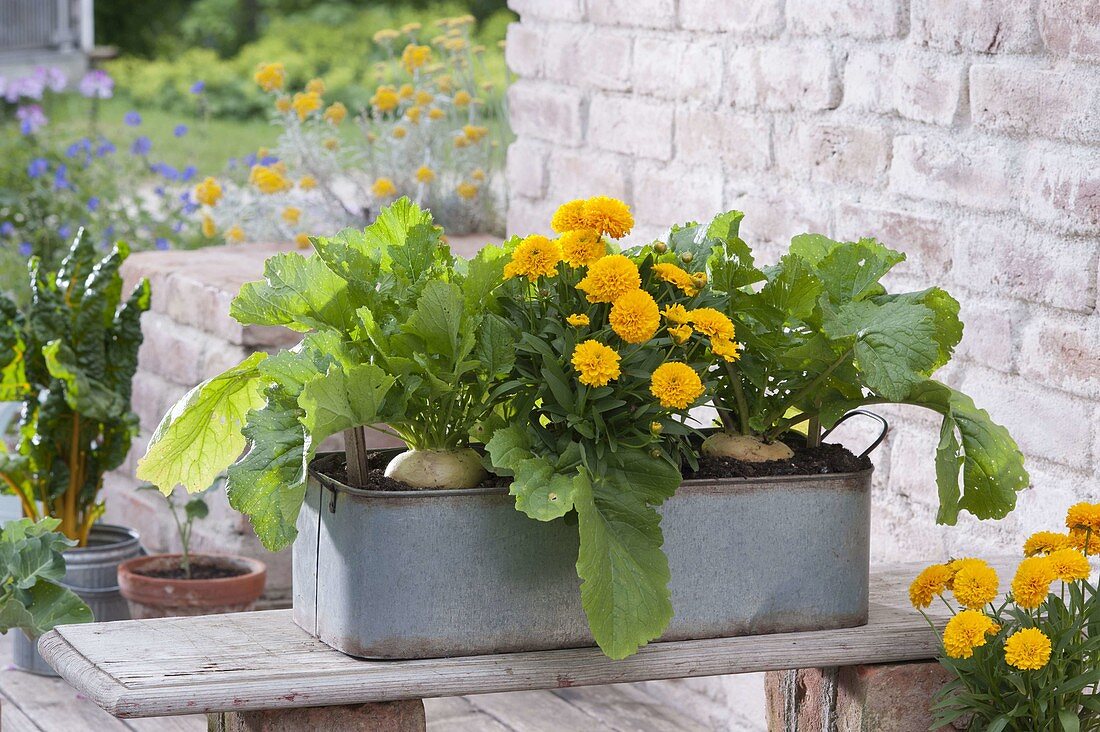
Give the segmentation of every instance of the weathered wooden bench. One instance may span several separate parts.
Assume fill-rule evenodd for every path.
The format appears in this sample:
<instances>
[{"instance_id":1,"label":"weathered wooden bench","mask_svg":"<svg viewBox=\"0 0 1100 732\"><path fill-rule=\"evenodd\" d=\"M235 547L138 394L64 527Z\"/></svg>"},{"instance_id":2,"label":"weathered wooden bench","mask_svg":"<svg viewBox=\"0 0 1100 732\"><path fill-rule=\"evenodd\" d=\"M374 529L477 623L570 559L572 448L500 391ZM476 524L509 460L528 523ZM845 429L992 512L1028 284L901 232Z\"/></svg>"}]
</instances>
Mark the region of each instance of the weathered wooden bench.
<instances>
[{"instance_id":1,"label":"weathered wooden bench","mask_svg":"<svg viewBox=\"0 0 1100 732\"><path fill-rule=\"evenodd\" d=\"M872 573L869 624L858 628L693 641L652 643L627 660L612 661L593 648L427 660L375 662L353 659L327 647L294 625L289 611L282 610L188 618L178 618L62 626L43 636L38 646L43 656L69 683L108 712L120 718L206 713L217 730L296 730L317 729L410 731L425 729L423 698L807 668L828 668L929 659L937 655L937 641L924 619L908 605L907 586L922 564L888 566ZM947 609L941 605L931 609L939 623L946 621Z\"/></svg>"}]
</instances>

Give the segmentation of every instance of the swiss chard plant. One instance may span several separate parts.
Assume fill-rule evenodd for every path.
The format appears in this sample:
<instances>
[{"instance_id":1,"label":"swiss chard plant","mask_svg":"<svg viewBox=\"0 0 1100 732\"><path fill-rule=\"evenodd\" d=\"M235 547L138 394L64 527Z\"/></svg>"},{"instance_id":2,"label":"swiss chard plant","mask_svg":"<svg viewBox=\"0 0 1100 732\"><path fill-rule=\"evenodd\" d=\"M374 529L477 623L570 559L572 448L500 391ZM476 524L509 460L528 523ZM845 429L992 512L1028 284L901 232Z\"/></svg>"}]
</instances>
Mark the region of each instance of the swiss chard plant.
<instances>
[{"instance_id":1,"label":"swiss chard plant","mask_svg":"<svg viewBox=\"0 0 1100 732\"><path fill-rule=\"evenodd\" d=\"M192 492L205 489L226 468L229 504L250 516L260 540L272 551L286 547L296 536L295 521L305 495L307 467L322 440L344 430L367 427L399 437L410 448L387 465L386 474L415 488L475 487L487 476L480 457L471 447L490 426L511 416L508 403L492 399L491 392L512 366L514 351L507 324L493 312L504 265L503 249L489 246L470 262L453 257L429 214L404 198L387 207L365 231L346 230L333 237L312 239L315 255L279 254L267 260L263 281L245 284L232 304L232 315L243 324L283 326L305 334L298 346L271 356L261 352L191 390L162 420L139 467L138 476L168 493L180 484Z\"/></svg>"},{"instance_id":2,"label":"swiss chard plant","mask_svg":"<svg viewBox=\"0 0 1100 732\"><path fill-rule=\"evenodd\" d=\"M151 301L149 283L143 280L125 300L119 268L130 250L121 242L102 259L91 242L78 236L56 272L46 270L35 256L28 263L32 299L23 311L0 295L0 401L22 401L17 452L11 454L0 441L0 487L19 497L25 517L36 520L47 515L59 519L59 531L84 546L92 525L105 509L98 497L105 473L123 464L139 423L131 408L131 384L142 339L139 320Z\"/></svg>"},{"instance_id":3,"label":"swiss chard plant","mask_svg":"<svg viewBox=\"0 0 1100 732\"><path fill-rule=\"evenodd\" d=\"M65 574L66 566L62 552L76 543L55 531L61 522L57 519L45 518L36 522L25 518L8 522L0 532L0 634L18 627L34 638L58 625L91 622L93 618L90 608L74 593L59 583Z\"/></svg>"}]
</instances>

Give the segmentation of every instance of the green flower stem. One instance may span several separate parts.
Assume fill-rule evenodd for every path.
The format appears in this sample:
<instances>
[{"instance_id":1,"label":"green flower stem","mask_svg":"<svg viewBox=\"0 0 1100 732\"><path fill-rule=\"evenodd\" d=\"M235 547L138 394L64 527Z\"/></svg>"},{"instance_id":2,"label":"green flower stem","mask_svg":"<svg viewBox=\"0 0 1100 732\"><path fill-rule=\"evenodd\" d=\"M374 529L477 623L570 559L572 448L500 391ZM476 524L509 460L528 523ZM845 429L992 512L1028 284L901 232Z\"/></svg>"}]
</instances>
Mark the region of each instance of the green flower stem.
<instances>
[{"instance_id":1,"label":"green flower stem","mask_svg":"<svg viewBox=\"0 0 1100 732\"><path fill-rule=\"evenodd\" d=\"M731 362L723 360L723 366L728 376L737 406L736 413L738 418L740 434L745 435L751 434L749 423L749 410L746 397L741 382L740 375Z\"/></svg>"}]
</instances>

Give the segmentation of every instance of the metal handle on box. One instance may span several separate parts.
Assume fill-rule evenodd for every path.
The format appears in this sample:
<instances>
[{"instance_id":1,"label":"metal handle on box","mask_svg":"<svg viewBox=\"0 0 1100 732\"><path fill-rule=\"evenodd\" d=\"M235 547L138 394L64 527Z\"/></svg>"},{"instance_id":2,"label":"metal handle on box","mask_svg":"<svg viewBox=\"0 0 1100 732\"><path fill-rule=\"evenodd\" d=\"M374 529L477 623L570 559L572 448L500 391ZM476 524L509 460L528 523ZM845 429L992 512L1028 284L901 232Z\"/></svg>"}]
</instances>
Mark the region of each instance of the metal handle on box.
<instances>
[{"instance_id":1,"label":"metal handle on box","mask_svg":"<svg viewBox=\"0 0 1100 732\"><path fill-rule=\"evenodd\" d=\"M881 430L877 437L858 457L861 459L865 458L879 446L884 440L888 433L889 425L886 419L879 415L870 411L860 409L856 409L847 413L842 417L829 429L822 433L821 438L824 439L831 433L841 424L850 418L856 416L862 416L870 418L878 422L881 426Z\"/></svg>"}]
</instances>

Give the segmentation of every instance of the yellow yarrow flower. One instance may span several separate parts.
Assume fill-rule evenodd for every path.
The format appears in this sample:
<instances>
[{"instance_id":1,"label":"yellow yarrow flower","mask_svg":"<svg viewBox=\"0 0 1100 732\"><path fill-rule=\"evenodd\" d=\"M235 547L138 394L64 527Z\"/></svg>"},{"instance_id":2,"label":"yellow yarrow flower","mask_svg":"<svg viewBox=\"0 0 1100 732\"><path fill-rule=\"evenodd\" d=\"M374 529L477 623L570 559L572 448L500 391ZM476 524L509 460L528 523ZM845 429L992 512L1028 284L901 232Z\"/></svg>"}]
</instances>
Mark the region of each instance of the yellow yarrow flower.
<instances>
[{"instance_id":1,"label":"yellow yarrow flower","mask_svg":"<svg viewBox=\"0 0 1100 732\"><path fill-rule=\"evenodd\" d=\"M299 222L301 214L301 209L293 206L288 206L282 210L282 219L289 224L296 224Z\"/></svg>"},{"instance_id":2,"label":"yellow yarrow flower","mask_svg":"<svg viewBox=\"0 0 1100 732\"><path fill-rule=\"evenodd\" d=\"M445 113L442 109L435 107L431 107L428 112L429 119L433 120L437 120L441 119L445 117Z\"/></svg>"},{"instance_id":3,"label":"yellow yarrow flower","mask_svg":"<svg viewBox=\"0 0 1100 732\"><path fill-rule=\"evenodd\" d=\"M330 137L323 140L322 144L327 150L334 151L338 149L340 144L337 138Z\"/></svg>"},{"instance_id":4,"label":"yellow yarrow flower","mask_svg":"<svg viewBox=\"0 0 1100 732\"><path fill-rule=\"evenodd\" d=\"M195 188L194 194L196 199L199 203L204 205L215 206L223 195L223 191L221 186L215 178L211 177L207 177L200 183Z\"/></svg>"},{"instance_id":5,"label":"yellow yarrow flower","mask_svg":"<svg viewBox=\"0 0 1100 732\"><path fill-rule=\"evenodd\" d=\"M472 125L467 124L463 128L463 132L466 138L473 142L477 142L484 138L489 132L488 128L484 126Z\"/></svg>"},{"instance_id":6,"label":"yellow yarrow flower","mask_svg":"<svg viewBox=\"0 0 1100 732\"><path fill-rule=\"evenodd\" d=\"M650 393L658 399L662 407L678 409L687 409L692 402L704 393L704 387L699 376L689 365L679 362L671 361L663 364L654 371L651 377Z\"/></svg>"},{"instance_id":7,"label":"yellow yarrow flower","mask_svg":"<svg viewBox=\"0 0 1100 732\"><path fill-rule=\"evenodd\" d=\"M226 240L230 243L238 243L245 238L245 233L242 227L238 225L233 225L226 233Z\"/></svg>"},{"instance_id":8,"label":"yellow yarrow flower","mask_svg":"<svg viewBox=\"0 0 1100 732\"><path fill-rule=\"evenodd\" d=\"M373 41L381 45L389 45L392 41L397 39L401 35L398 31L391 29L384 29L376 32L372 37Z\"/></svg>"},{"instance_id":9,"label":"yellow yarrow flower","mask_svg":"<svg viewBox=\"0 0 1100 732\"><path fill-rule=\"evenodd\" d=\"M668 333L676 344L681 345L687 342L694 330L688 325L681 325L668 328Z\"/></svg>"},{"instance_id":10,"label":"yellow yarrow flower","mask_svg":"<svg viewBox=\"0 0 1100 732\"><path fill-rule=\"evenodd\" d=\"M585 314L571 314L566 319L567 323L572 326L577 327L588 326L590 322L589 316Z\"/></svg>"},{"instance_id":11,"label":"yellow yarrow flower","mask_svg":"<svg viewBox=\"0 0 1100 732\"><path fill-rule=\"evenodd\" d=\"M913 606L919 610L930 606L935 597L942 595L954 574L949 566L942 564L928 566L918 574L909 587L909 597Z\"/></svg>"},{"instance_id":12,"label":"yellow yarrow flower","mask_svg":"<svg viewBox=\"0 0 1100 732\"><path fill-rule=\"evenodd\" d=\"M484 170L480 168L475 168L471 173L470 177L474 180L480 182L485 180L486 174Z\"/></svg>"},{"instance_id":13,"label":"yellow yarrow flower","mask_svg":"<svg viewBox=\"0 0 1100 732\"><path fill-rule=\"evenodd\" d=\"M1046 599L1050 591L1050 585L1057 577L1054 565L1048 557L1037 557L1025 558L1019 565L1011 586L1013 598L1017 605L1026 609L1034 609L1039 607Z\"/></svg>"},{"instance_id":14,"label":"yellow yarrow flower","mask_svg":"<svg viewBox=\"0 0 1100 732\"><path fill-rule=\"evenodd\" d=\"M552 217L551 226L555 232L564 234L569 231L587 229L584 213L584 199L578 199L560 205Z\"/></svg>"},{"instance_id":15,"label":"yellow yarrow flower","mask_svg":"<svg viewBox=\"0 0 1100 732\"><path fill-rule=\"evenodd\" d=\"M675 264L667 263L659 263L652 266L652 272L661 280L674 286L688 296L694 296L698 293L698 289L690 274Z\"/></svg>"},{"instance_id":16,"label":"yellow yarrow flower","mask_svg":"<svg viewBox=\"0 0 1100 732\"><path fill-rule=\"evenodd\" d=\"M398 105L400 100L396 91L393 86L384 85L377 88L370 101L372 107L382 112L388 112L394 110Z\"/></svg>"},{"instance_id":17,"label":"yellow yarrow flower","mask_svg":"<svg viewBox=\"0 0 1100 732\"><path fill-rule=\"evenodd\" d=\"M1092 504L1081 502L1070 507L1067 512L1066 521L1066 525L1068 529L1090 530L1094 533L1100 533L1100 504Z\"/></svg>"},{"instance_id":18,"label":"yellow yarrow flower","mask_svg":"<svg viewBox=\"0 0 1100 732\"><path fill-rule=\"evenodd\" d=\"M584 205L583 214L588 228L593 229L614 239L619 239L629 233L634 226L634 220L629 208L624 202L608 197L598 196L587 199Z\"/></svg>"},{"instance_id":19,"label":"yellow yarrow flower","mask_svg":"<svg viewBox=\"0 0 1100 732\"><path fill-rule=\"evenodd\" d=\"M472 183L465 181L456 186L456 192L461 198L469 200L475 198L479 192L478 186Z\"/></svg>"},{"instance_id":20,"label":"yellow yarrow flower","mask_svg":"<svg viewBox=\"0 0 1100 732\"><path fill-rule=\"evenodd\" d=\"M685 325L689 323L689 313L683 305L677 304L667 306L662 312L667 321L675 325Z\"/></svg>"},{"instance_id":21,"label":"yellow yarrow flower","mask_svg":"<svg viewBox=\"0 0 1100 732\"><path fill-rule=\"evenodd\" d=\"M265 91L270 92L282 89L285 83L286 77L285 67L283 63L276 62L274 63L263 63L258 66L253 78L256 83Z\"/></svg>"},{"instance_id":22,"label":"yellow yarrow flower","mask_svg":"<svg viewBox=\"0 0 1100 732\"><path fill-rule=\"evenodd\" d=\"M397 193L397 189L392 179L388 177L379 177L373 183L371 189L372 194L377 198L385 198L393 196Z\"/></svg>"},{"instance_id":23,"label":"yellow yarrow flower","mask_svg":"<svg viewBox=\"0 0 1100 732\"><path fill-rule=\"evenodd\" d=\"M1091 568L1087 557L1080 551L1074 548L1062 548L1051 553L1048 558L1058 579L1067 582L1079 581L1088 579L1091 573Z\"/></svg>"},{"instance_id":24,"label":"yellow yarrow flower","mask_svg":"<svg viewBox=\"0 0 1100 732\"><path fill-rule=\"evenodd\" d=\"M293 186L277 165L266 166L262 165L254 165L250 172L249 182L265 194L274 194L288 190Z\"/></svg>"},{"instance_id":25,"label":"yellow yarrow flower","mask_svg":"<svg viewBox=\"0 0 1100 732\"><path fill-rule=\"evenodd\" d=\"M625 341L633 344L642 343L652 338L660 325L660 309L651 295L643 290L638 289L621 296L614 301L608 318L613 331Z\"/></svg>"},{"instance_id":26,"label":"yellow yarrow flower","mask_svg":"<svg viewBox=\"0 0 1100 732\"><path fill-rule=\"evenodd\" d=\"M627 293L640 288L641 281L637 266L628 257L621 255L613 255L600 258L589 265L587 274L578 284L576 288L586 293L587 300L594 303L598 302L611 303Z\"/></svg>"},{"instance_id":27,"label":"yellow yarrow flower","mask_svg":"<svg viewBox=\"0 0 1100 732\"><path fill-rule=\"evenodd\" d=\"M952 582L953 592L957 601L966 608L978 609L991 602L998 596L999 579L994 569L982 560L974 560L966 563L955 573Z\"/></svg>"},{"instance_id":28,"label":"yellow yarrow flower","mask_svg":"<svg viewBox=\"0 0 1100 732\"><path fill-rule=\"evenodd\" d=\"M420 183L427 184L435 180L436 174L430 167L423 165L418 168L415 174L416 180Z\"/></svg>"},{"instance_id":29,"label":"yellow yarrow flower","mask_svg":"<svg viewBox=\"0 0 1100 732\"><path fill-rule=\"evenodd\" d=\"M1049 661L1052 649L1051 641L1039 628L1023 628L1005 640L1005 659L1008 664L1020 670L1037 670L1043 668Z\"/></svg>"},{"instance_id":30,"label":"yellow yarrow flower","mask_svg":"<svg viewBox=\"0 0 1100 732\"><path fill-rule=\"evenodd\" d=\"M946 654L951 658L964 659L972 657L974 649L985 645L987 641L987 636L996 634L1000 628L991 618L976 610L968 609L958 613L949 620L945 628L943 640Z\"/></svg>"},{"instance_id":31,"label":"yellow yarrow flower","mask_svg":"<svg viewBox=\"0 0 1100 732\"><path fill-rule=\"evenodd\" d=\"M306 92L319 95L323 95L326 89L325 82L319 78L314 78L309 81L306 86Z\"/></svg>"},{"instance_id":32,"label":"yellow yarrow flower","mask_svg":"<svg viewBox=\"0 0 1100 732\"><path fill-rule=\"evenodd\" d=\"M422 26L421 23L415 22L411 22L401 26L401 32L409 35L414 34L421 30Z\"/></svg>"},{"instance_id":33,"label":"yellow yarrow flower","mask_svg":"<svg viewBox=\"0 0 1100 732\"><path fill-rule=\"evenodd\" d=\"M205 238L213 238L216 234L216 228L215 223L210 215L203 215L201 223L201 231Z\"/></svg>"},{"instance_id":34,"label":"yellow yarrow flower","mask_svg":"<svg viewBox=\"0 0 1100 732\"><path fill-rule=\"evenodd\" d=\"M420 106L429 106L434 100L434 96L429 92L425 90L418 90L415 95L415 103Z\"/></svg>"},{"instance_id":35,"label":"yellow yarrow flower","mask_svg":"<svg viewBox=\"0 0 1100 732\"><path fill-rule=\"evenodd\" d=\"M298 186L303 190L311 190L316 187L317 181L315 177L311 175L306 175L299 179Z\"/></svg>"},{"instance_id":36,"label":"yellow yarrow flower","mask_svg":"<svg viewBox=\"0 0 1100 732\"><path fill-rule=\"evenodd\" d=\"M689 311L689 322L694 326L695 330L713 339L731 340L735 338L734 324L726 315L713 308L700 308Z\"/></svg>"},{"instance_id":37,"label":"yellow yarrow flower","mask_svg":"<svg viewBox=\"0 0 1100 732\"><path fill-rule=\"evenodd\" d=\"M401 61L406 71L410 74L425 65L431 59L431 47L420 45L410 43L405 48L402 53Z\"/></svg>"},{"instance_id":38,"label":"yellow yarrow flower","mask_svg":"<svg viewBox=\"0 0 1100 732\"><path fill-rule=\"evenodd\" d=\"M609 347L591 339L578 344L575 348L570 362L579 374L578 380L583 384L595 387L601 387L620 376L620 355Z\"/></svg>"},{"instance_id":39,"label":"yellow yarrow flower","mask_svg":"<svg viewBox=\"0 0 1100 732\"><path fill-rule=\"evenodd\" d=\"M1049 554L1059 549L1071 547L1073 543L1070 535L1046 531L1041 531L1033 534L1025 541L1023 551L1025 556L1033 556L1043 554Z\"/></svg>"},{"instance_id":40,"label":"yellow yarrow flower","mask_svg":"<svg viewBox=\"0 0 1100 732\"><path fill-rule=\"evenodd\" d=\"M342 102L333 102L325 111L323 116L325 120L334 125L338 125L347 117L347 108Z\"/></svg>"},{"instance_id":41,"label":"yellow yarrow flower","mask_svg":"<svg viewBox=\"0 0 1100 732\"><path fill-rule=\"evenodd\" d=\"M456 149L462 149L468 147L471 143L466 137L462 136L458 136L453 139L453 144Z\"/></svg>"},{"instance_id":42,"label":"yellow yarrow flower","mask_svg":"<svg viewBox=\"0 0 1100 732\"><path fill-rule=\"evenodd\" d=\"M465 107L469 105L472 100L471 94L464 90L460 90L453 96L453 102L456 107Z\"/></svg>"},{"instance_id":43,"label":"yellow yarrow flower","mask_svg":"<svg viewBox=\"0 0 1100 732\"><path fill-rule=\"evenodd\" d=\"M297 114L300 120L304 120L309 114L321 108L322 104L322 100L320 95L312 92L298 93L293 96L292 107Z\"/></svg>"},{"instance_id":44,"label":"yellow yarrow flower","mask_svg":"<svg viewBox=\"0 0 1100 732\"><path fill-rule=\"evenodd\" d=\"M286 113L290 111L292 107L292 102L290 97L285 96L281 96L276 99L275 106L278 112L282 113Z\"/></svg>"},{"instance_id":45,"label":"yellow yarrow flower","mask_svg":"<svg viewBox=\"0 0 1100 732\"><path fill-rule=\"evenodd\" d=\"M557 273L557 266L561 259L561 249L558 242L541 235L532 235L525 238L512 253L511 261L505 266L503 274L506 279L519 276L525 277L531 281L535 281L539 276L554 277Z\"/></svg>"},{"instance_id":46,"label":"yellow yarrow flower","mask_svg":"<svg viewBox=\"0 0 1100 732\"><path fill-rule=\"evenodd\" d=\"M398 97L402 100L407 100L412 98L415 93L415 87L411 84L405 82L398 90Z\"/></svg>"},{"instance_id":47,"label":"yellow yarrow flower","mask_svg":"<svg viewBox=\"0 0 1100 732\"><path fill-rule=\"evenodd\" d=\"M393 129L391 134L394 138L399 139L406 137L408 131L404 128L399 126Z\"/></svg>"},{"instance_id":48,"label":"yellow yarrow flower","mask_svg":"<svg viewBox=\"0 0 1100 732\"><path fill-rule=\"evenodd\" d=\"M717 356L728 362L736 362L740 357L740 348L739 344L731 340L720 338L712 338L710 342L712 353Z\"/></svg>"},{"instance_id":49,"label":"yellow yarrow flower","mask_svg":"<svg viewBox=\"0 0 1100 732\"><path fill-rule=\"evenodd\" d=\"M413 106L406 110L405 115L406 119L414 125L419 124L421 113L421 108L417 106Z\"/></svg>"},{"instance_id":50,"label":"yellow yarrow flower","mask_svg":"<svg viewBox=\"0 0 1100 732\"><path fill-rule=\"evenodd\" d=\"M311 245L310 237L304 233L300 233L295 236L295 242L296 246L300 249L305 249L310 247Z\"/></svg>"},{"instance_id":51,"label":"yellow yarrow flower","mask_svg":"<svg viewBox=\"0 0 1100 732\"><path fill-rule=\"evenodd\" d=\"M597 232L585 229L578 229L562 233L559 239L562 249L564 259L570 266L577 267L588 265L604 256L606 252L606 246Z\"/></svg>"}]
</instances>

